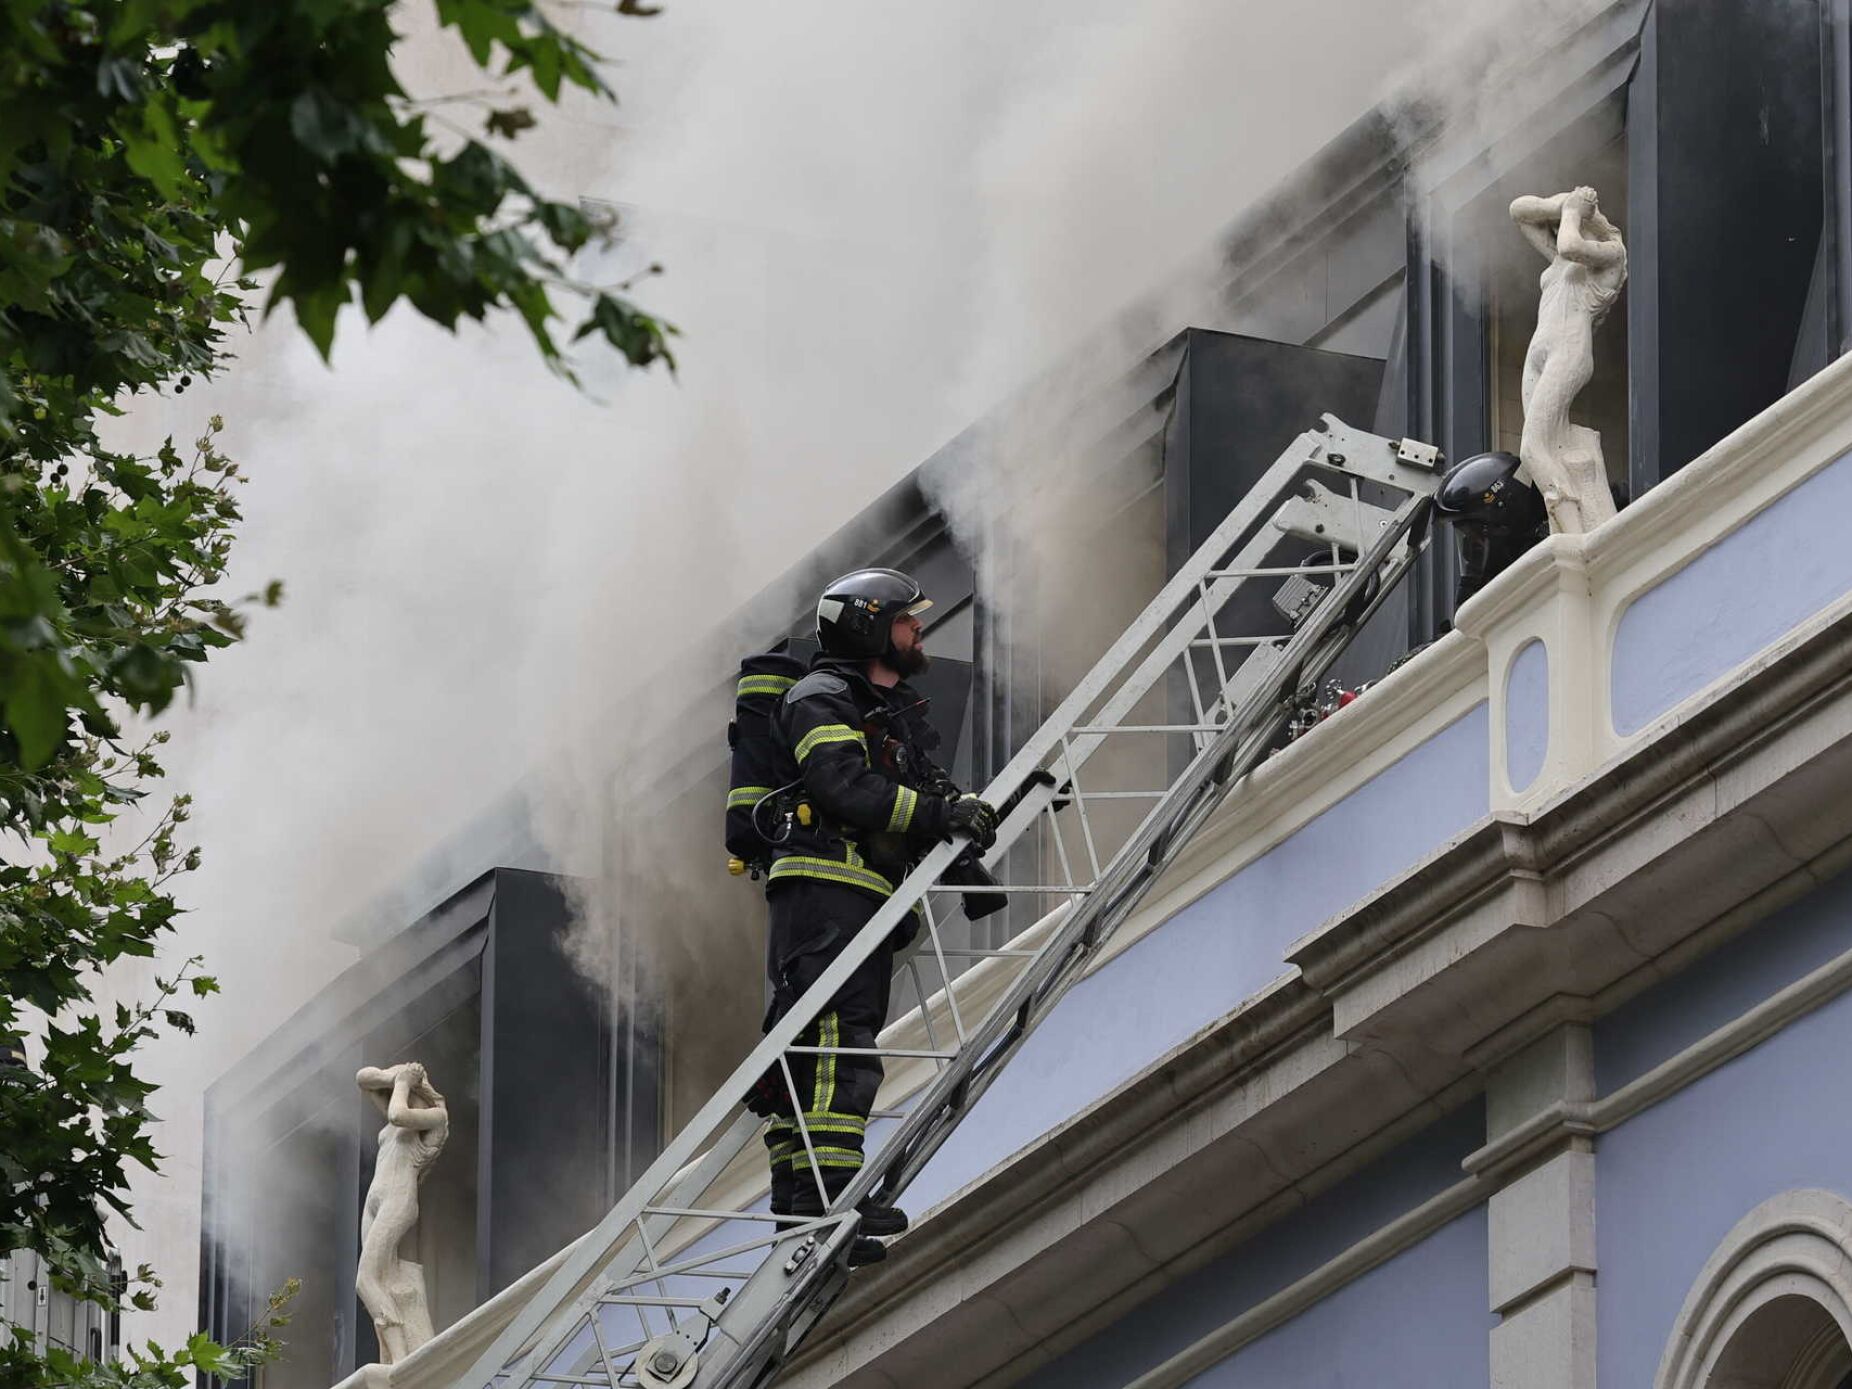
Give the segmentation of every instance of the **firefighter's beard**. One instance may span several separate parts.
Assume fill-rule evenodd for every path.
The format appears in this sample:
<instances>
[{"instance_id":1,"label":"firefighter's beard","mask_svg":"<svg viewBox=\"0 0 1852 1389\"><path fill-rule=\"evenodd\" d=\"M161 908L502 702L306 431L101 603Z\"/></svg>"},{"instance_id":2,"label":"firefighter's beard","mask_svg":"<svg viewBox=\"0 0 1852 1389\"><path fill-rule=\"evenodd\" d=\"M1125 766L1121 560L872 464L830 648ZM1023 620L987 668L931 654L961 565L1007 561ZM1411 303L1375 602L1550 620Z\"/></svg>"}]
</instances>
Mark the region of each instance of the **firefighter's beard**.
<instances>
[{"instance_id":1,"label":"firefighter's beard","mask_svg":"<svg viewBox=\"0 0 1852 1389\"><path fill-rule=\"evenodd\" d=\"M929 668L930 659L923 645L919 644L905 651L891 647L885 658L886 663L903 678L909 678L922 673Z\"/></svg>"}]
</instances>

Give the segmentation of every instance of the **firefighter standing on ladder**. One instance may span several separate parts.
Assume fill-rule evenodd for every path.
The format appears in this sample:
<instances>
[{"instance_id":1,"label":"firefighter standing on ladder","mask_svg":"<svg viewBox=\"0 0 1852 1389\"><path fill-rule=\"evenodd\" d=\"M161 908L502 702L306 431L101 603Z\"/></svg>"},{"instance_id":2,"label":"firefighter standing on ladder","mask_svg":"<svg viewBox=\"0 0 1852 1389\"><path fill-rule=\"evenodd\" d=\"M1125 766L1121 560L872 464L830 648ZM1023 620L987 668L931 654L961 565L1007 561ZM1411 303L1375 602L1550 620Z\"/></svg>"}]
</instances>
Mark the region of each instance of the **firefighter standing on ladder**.
<instances>
[{"instance_id":1,"label":"firefighter standing on ladder","mask_svg":"<svg viewBox=\"0 0 1852 1389\"><path fill-rule=\"evenodd\" d=\"M771 719L773 739L786 756L787 832L773 849L768 875L768 972L774 994L765 1027L783 1017L878 910L920 855L935 842L962 832L982 850L994 841L998 817L990 804L959 792L928 756L934 741L922 715L924 702L905 680L928 666L919 614L931 606L916 582L896 570L865 568L829 584L817 604L817 635L822 651L776 706ZM867 1124L883 1073L879 1058L833 1051L872 1048L887 1016L894 953L912 934L903 928L858 969L796 1043L821 1050L788 1056L803 1121L799 1128L782 1070L762 1082L760 1109L772 1117L766 1135L771 1167L771 1210L778 1215L819 1216L860 1170ZM850 1263L875 1262L887 1253L875 1236L898 1235L908 1224L903 1211L867 1201Z\"/></svg>"}]
</instances>

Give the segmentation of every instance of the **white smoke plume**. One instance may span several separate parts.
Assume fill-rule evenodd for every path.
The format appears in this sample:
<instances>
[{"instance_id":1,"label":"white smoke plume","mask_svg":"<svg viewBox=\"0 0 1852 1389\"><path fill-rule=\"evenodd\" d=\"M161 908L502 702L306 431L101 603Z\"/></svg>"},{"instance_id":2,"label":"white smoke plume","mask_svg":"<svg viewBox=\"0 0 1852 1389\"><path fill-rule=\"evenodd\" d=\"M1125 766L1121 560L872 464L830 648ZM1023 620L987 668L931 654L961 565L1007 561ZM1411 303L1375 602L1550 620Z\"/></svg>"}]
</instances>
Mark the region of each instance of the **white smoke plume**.
<instances>
[{"instance_id":1,"label":"white smoke plume","mask_svg":"<svg viewBox=\"0 0 1852 1389\"><path fill-rule=\"evenodd\" d=\"M131 431L192 437L210 412L226 416L225 447L252 475L234 592L283 578L289 598L206 671L170 751L176 785L196 793L194 829L206 852L175 953L204 952L228 993L200 1011L201 1037L164 1046L151 1059L168 1168L137 1193L146 1232L124 1234L129 1263L150 1257L169 1277L161 1312L129 1330L172 1343L194 1325L201 1093L217 1074L358 956L331 934L523 781L552 860L610 882L608 802L645 731L700 692L649 680L658 667L716 675L736 653L693 643L958 430L1064 359L1078 364L1039 388L941 495L969 545L983 543L973 518L1008 513L1019 542L1036 538L1040 471L1063 462L1044 442L1087 390L1184 324L1163 307L1081 358L1072 350L1154 285L1182 286L1220 228L1371 105L1440 32L1519 8L1477 0L1020 1L791 0L774 6L674 0L647 24L571 10L589 40L616 59L617 111L576 100L513 149L539 182L621 205L633 254L668 266L641 296L684 329L679 378L593 367L583 396L541 370L515 324L445 334L404 313L368 333L348 319L330 371L284 322L258 332L224 382L171 402L136 402ZM472 80L443 42L420 36L400 62L413 92L457 90ZM615 911L591 900L585 957L601 970Z\"/></svg>"}]
</instances>

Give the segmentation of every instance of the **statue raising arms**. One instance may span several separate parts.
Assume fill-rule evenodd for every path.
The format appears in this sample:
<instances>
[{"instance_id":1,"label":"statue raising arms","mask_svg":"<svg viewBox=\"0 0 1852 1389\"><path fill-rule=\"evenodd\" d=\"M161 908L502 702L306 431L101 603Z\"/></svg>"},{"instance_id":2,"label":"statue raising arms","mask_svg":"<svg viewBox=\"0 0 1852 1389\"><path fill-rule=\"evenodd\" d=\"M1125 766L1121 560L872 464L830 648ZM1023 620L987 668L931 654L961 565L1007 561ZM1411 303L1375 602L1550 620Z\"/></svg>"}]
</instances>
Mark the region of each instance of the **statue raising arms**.
<instances>
[{"instance_id":1,"label":"statue raising arms","mask_svg":"<svg viewBox=\"0 0 1852 1389\"><path fill-rule=\"evenodd\" d=\"M1554 531L1573 534L1590 531L1615 513L1599 433L1568 419L1574 400L1594 374L1593 334L1614 303L1627 277L1627 256L1620 231L1601 214L1595 189L1582 187L1547 198L1526 196L1515 199L1509 213L1523 235L1550 263L1542 275L1538 322L1526 358L1521 390L1524 417L1519 456L1530 479L1542 492Z\"/></svg>"},{"instance_id":2,"label":"statue raising arms","mask_svg":"<svg viewBox=\"0 0 1852 1389\"><path fill-rule=\"evenodd\" d=\"M420 1063L408 1062L388 1068L363 1067L357 1074L356 1083L388 1120L380 1132L378 1154L362 1213L360 1254L355 1290L375 1324L382 1364L400 1361L433 1336L422 1266L400 1258L400 1244L418 1223L418 1185L447 1140L449 1119L444 1099L430 1083Z\"/></svg>"}]
</instances>

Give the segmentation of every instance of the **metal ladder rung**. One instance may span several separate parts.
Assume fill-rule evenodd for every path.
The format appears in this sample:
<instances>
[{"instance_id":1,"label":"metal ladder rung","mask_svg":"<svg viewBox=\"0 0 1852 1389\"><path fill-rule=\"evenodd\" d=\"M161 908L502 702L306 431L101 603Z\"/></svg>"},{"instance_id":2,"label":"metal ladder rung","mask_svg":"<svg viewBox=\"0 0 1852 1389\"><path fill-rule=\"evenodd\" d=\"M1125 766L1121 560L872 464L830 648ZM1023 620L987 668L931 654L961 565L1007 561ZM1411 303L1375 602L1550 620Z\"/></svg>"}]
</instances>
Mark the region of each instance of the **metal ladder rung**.
<instances>
[{"instance_id":1,"label":"metal ladder rung","mask_svg":"<svg viewBox=\"0 0 1852 1389\"><path fill-rule=\"evenodd\" d=\"M721 1220L744 1219L762 1222L781 1222L788 1226L797 1221L815 1219L811 1217L780 1216L765 1212L740 1211L731 1209L652 1206L644 1208L643 1215L657 1215L677 1219L704 1219Z\"/></svg>"},{"instance_id":2,"label":"metal ladder rung","mask_svg":"<svg viewBox=\"0 0 1852 1389\"><path fill-rule=\"evenodd\" d=\"M1201 575L1205 581L1220 578L1256 578L1347 574L1357 567L1354 563L1340 563L1338 564L1211 570Z\"/></svg>"},{"instance_id":3,"label":"metal ladder rung","mask_svg":"<svg viewBox=\"0 0 1852 1389\"><path fill-rule=\"evenodd\" d=\"M987 894L1068 895L1084 895L1097 889L1095 884L1079 885L1022 885L987 884L979 886L963 885L934 885L925 891L942 895ZM942 953L954 953L941 947Z\"/></svg>"},{"instance_id":4,"label":"metal ladder rung","mask_svg":"<svg viewBox=\"0 0 1852 1389\"><path fill-rule=\"evenodd\" d=\"M785 1048L786 1052L809 1055L889 1057L895 1058L955 1060L961 1053L922 1049L904 1049L805 1046L794 1045Z\"/></svg>"},{"instance_id":5,"label":"metal ladder rung","mask_svg":"<svg viewBox=\"0 0 1852 1389\"><path fill-rule=\"evenodd\" d=\"M1127 733L1152 734L1219 732L1229 727L1226 723L1218 724L1162 724L1140 725L1078 726L1072 730L1073 736L1108 736Z\"/></svg>"}]
</instances>

